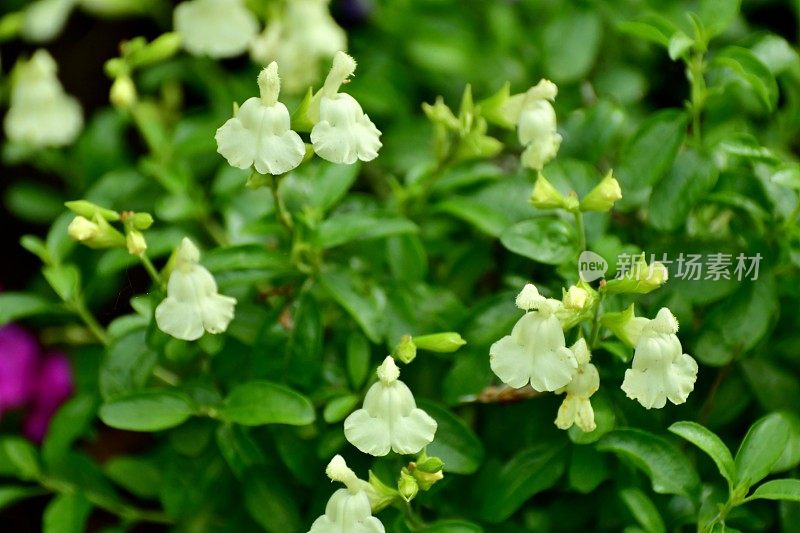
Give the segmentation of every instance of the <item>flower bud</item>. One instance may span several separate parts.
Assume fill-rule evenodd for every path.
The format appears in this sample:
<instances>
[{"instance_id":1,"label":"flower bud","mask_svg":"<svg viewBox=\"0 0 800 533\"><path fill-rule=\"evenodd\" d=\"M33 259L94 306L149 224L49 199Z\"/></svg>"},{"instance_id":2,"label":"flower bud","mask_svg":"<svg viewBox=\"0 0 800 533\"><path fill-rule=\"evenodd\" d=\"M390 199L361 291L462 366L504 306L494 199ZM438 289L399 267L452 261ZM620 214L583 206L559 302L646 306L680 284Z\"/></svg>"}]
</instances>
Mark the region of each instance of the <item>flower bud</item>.
<instances>
[{"instance_id":1,"label":"flower bud","mask_svg":"<svg viewBox=\"0 0 800 533\"><path fill-rule=\"evenodd\" d=\"M140 231L134 229L129 231L126 236L126 240L127 248L130 254L140 257L147 251L147 245L144 236Z\"/></svg>"},{"instance_id":2,"label":"flower bud","mask_svg":"<svg viewBox=\"0 0 800 533\"><path fill-rule=\"evenodd\" d=\"M426 473L434 474L440 472L444 466L444 462L438 457L428 457L423 455L419 459L414 465L416 470Z\"/></svg>"},{"instance_id":3,"label":"flower bud","mask_svg":"<svg viewBox=\"0 0 800 533\"><path fill-rule=\"evenodd\" d=\"M135 85L133 81L129 76L125 75L116 78L113 83L110 90L109 97L110 102L116 107L124 109L131 107L137 100L137 93Z\"/></svg>"},{"instance_id":4,"label":"flower bud","mask_svg":"<svg viewBox=\"0 0 800 533\"><path fill-rule=\"evenodd\" d=\"M568 289L564 295L563 300L564 307L573 310L583 310L586 306L587 301L589 296L588 292L584 289L573 285Z\"/></svg>"},{"instance_id":5,"label":"flower bud","mask_svg":"<svg viewBox=\"0 0 800 533\"><path fill-rule=\"evenodd\" d=\"M98 206L91 202L84 200L78 200L76 201L69 201L64 204L68 209L77 215L90 219L92 219L97 215L110 222L120 220L120 215L115 211Z\"/></svg>"},{"instance_id":6,"label":"flower bud","mask_svg":"<svg viewBox=\"0 0 800 533\"><path fill-rule=\"evenodd\" d=\"M583 211L588 211L607 212L613 207L614 203L622 198L620 186L618 182L612 175L612 171L609 171L601 181L580 203L580 209Z\"/></svg>"},{"instance_id":7,"label":"flower bud","mask_svg":"<svg viewBox=\"0 0 800 533\"><path fill-rule=\"evenodd\" d=\"M130 222L135 229L140 230L146 230L152 225L154 220L151 214L144 212L135 213L129 218Z\"/></svg>"},{"instance_id":8,"label":"flower bud","mask_svg":"<svg viewBox=\"0 0 800 533\"><path fill-rule=\"evenodd\" d=\"M601 319L601 325L606 328L612 331L612 333L629 346L632 347L638 342L643 327L649 320L635 316L633 303L628 308L623 311L617 312L608 312L604 313Z\"/></svg>"},{"instance_id":9,"label":"flower bud","mask_svg":"<svg viewBox=\"0 0 800 533\"><path fill-rule=\"evenodd\" d=\"M393 351L393 356L400 360L404 363L407 364L414 360L416 356L417 345L415 343L413 339L410 335L403 335L400 341Z\"/></svg>"},{"instance_id":10,"label":"flower bud","mask_svg":"<svg viewBox=\"0 0 800 533\"><path fill-rule=\"evenodd\" d=\"M128 58L130 64L134 67L140 67L154 64L166 60L173 56L180 50L181 42L181 36L176 32L169 32L161 35L148 44L131 52Z\"/></svg>"},{"instance_id":11,"label":"flower bud","mask_svg":"<svg viewBox=\"0 0 800 533\"><path fill-rule=\"evenodd\" d=\"M415 478L410 474L406 468L403 468L398 481L398 491L403 499L408 502L412 500L417 494L419 490L419 486Z\"/></svg>"},{"instance_id":12,"label":"flower bud","mask_svg":"<svg viewBox=\"0 0 800 533\"><path fill-rule=\"evenodd\" d=\"M440 124L451 130L458 130L460 126L459 120L453 113L451 109L444 103L443 98L439 95L433 105L425 103L422 104L422 109L430 121L436 124Z\"/></svg>"},{"instance_id":13,"label":"flower bud","mask_svg":"<svg viewBox=\"0 0 800 533\"><path fill-rule=\"evenodd\" d=\"M89 220L82 216L78 216L72 221L68 227L68 235L72 238L94 249L122 247L126 246L126 239L120 232L108 224L107 220L96 214L93 220Z\"/></svg>"},{"instance_id":14,"label":"flower bud","mask_svg":"<svg viewBox=\"0 0 800 533\"><path fill-rule=\"evenodd\" d=\"M467 342L457 332L444 332L442 333L432 334L415 337L413 340L417 348L430 351L442 353L450 353L457 350Z\"/></svg>"},{"instance_id":15,"label":"flower bud","mask_svg":"<svg viewBox=\"0 0 800 533\"><path fill-rule=\"evenodd\" d=\"M534 207L541 209L567 208L567 198L556 189L542 173L538 174L530 200Z\"/></svg>"},{"instance_id":16,"label":"flower bud","mask_svg":"<svg viewBox=\"0 0 800 533\"><path fill-rule=\"evenodd\" d=\"M607 282L606 287L606 292L610 294L627 293L631 293L646 294L658 288L668 280L668 269L661 263L656 261L649 265L646 263L644 253L642 253L631 267L622 277L613 279Z\"/></svg>"}]
</instances>

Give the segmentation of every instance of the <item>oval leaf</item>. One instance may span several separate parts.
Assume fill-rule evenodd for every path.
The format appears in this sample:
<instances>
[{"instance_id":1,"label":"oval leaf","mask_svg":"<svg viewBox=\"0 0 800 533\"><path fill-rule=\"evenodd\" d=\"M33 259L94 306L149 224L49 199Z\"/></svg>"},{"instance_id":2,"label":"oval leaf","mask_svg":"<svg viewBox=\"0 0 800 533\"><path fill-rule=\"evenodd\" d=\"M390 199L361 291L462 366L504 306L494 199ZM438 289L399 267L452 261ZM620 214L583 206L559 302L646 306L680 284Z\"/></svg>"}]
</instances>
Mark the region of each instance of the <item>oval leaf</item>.
<instances>
[{"instance_id":1,"label":"oval leaf","mask_svg":"<svg viewBox=\"0 0 800 533\"><path fill-rule=\"evenodd\" d=\"M697 473L686 457L678 448L668 441L656 435L638 429L619 429L608 434L599 441L598 448L603 451L611 451L620 456L628 459L650 477L654 491L659 493L683 495L695 499L698 493L700 480Z\"/></svg>"},{"instance_id":2,"label":"oval leaf","mask_svg":"<svg viewBox=\"0 0 800 533\"><path fill-rule=\"evenodd\" d=\"M114 399L102 405L99 412L100 419L107 425L114 428L133 431L142 431L147 432L163 430L179 425L187 420L193 413L193 407L188 397L174 392L164 391L143 391Z\"/></svg>"},{"instance_id":3,"label":"oval leaf","mask_svg":"<svg viewBox=\"0 0 800 533\"><path fill-rule=\"evenodd\" d=\"M517 223L504 231L500 238L502 243L508 250L538 262L555 265L564 263L573 258L577 258L577 244L574 228L560 219L543 217Z\"/></svg>"},{"instance_id":4,"label":"oval leaf","mask_svg":"<svg viewBox=\"0 0 800 533\"><path fill-rule=\"evenodd\" d=\"M733 484L735 476L735 467L733 457L730 451L718 436L703 426L694 422L686 421L673 423L668 429L696 446L706 453L714 461L723 477L727 480L730 486Z\"/></svg>"},{"instance_id":5,"label":"oval leaf","mask_svg":"<svg viewBox=\"0 0 800 533\"><path fill-rule=\"evenodd\" d=\"M434 441L426 447L426 453L430 456L439 457L444 463L444 472L460 474L470 474L475 472L483 461L484 451L481 441L462 420L447 409L429 401L419 400L419 406L435 419L438 425Z\"/></svg>"},{"instance_id":6,"label":"oval leaf","mask_svg":"<svg viewBox=\"0 0 800 533\"><path fill-rule=\"evenodd\" d=\"M749 487L761 480L768 474L773 466L780 458L789 439L789 426L786 420L778 413L773 413L762 418L752 425L740 446L735 458L736 474L736 485Z\"/></svg>"},{"instance_id":7,"label":"oval leaf","mask_svg":"<svg viewBox=\"0 0 800 533\"><path fill-rule=\"evenodd\" d=\"M800 502L800 479L779 479L769 481L758 487L749 499L759 499L782 500L795 501Z\"/></svg>"},{"instance_id":8,"label":"oval leaf","mask_svg":"<svg viewBox=\"0 0 800 533\"><path fill-rule=\"evenodd\" d=\"M285 386L266 381L251 381L234 388L224 401L218 413L219 418L226 421L249 426L272 424L307 425L314 421L315 415L311 402L304 396Z\"/></svg>"}]
</instances>

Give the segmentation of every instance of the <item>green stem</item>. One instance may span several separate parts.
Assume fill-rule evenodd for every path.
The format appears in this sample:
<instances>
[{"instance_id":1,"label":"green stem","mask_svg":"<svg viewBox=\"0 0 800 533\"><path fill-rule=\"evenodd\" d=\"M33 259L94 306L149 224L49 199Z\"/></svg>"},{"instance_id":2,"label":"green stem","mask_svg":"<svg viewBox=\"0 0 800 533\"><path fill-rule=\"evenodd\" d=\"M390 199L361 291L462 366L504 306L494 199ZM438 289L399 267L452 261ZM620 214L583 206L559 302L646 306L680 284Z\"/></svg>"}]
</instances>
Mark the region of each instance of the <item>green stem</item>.
<instances>
[{"instance_id":1,"label":"green stem","mask_svg":"<svg viewBox=\"0 0 800 533\"><path fill-rule=\"evenodd\" d=\"M273 176L268 179L273 196L280 223L291 233L293 232L293 222L290 214L286 209L278 190L278 180Z\"/></svg>"},{"instance_id":2,"label":"green stem","mask_svg":"<svg viewBox=\"0 0 800 533\"><path fill-rule=\"evenodd\" d=\"M704 73L705 65L702 53L696 53L687 62L691 86L691 95L690 108L692 119L692 134L694 139L699 146L702 142L702 133L701 129L702 117L702 112L707 95L707 89L704 77Z\"/></svg>"},{"instance_id":3,"label":"green stem","mask_svg":"<svg viewBox=\"0 0 800 533\"><path fill-rule=\"evenodd\" d=\"M578 237L579 253L585 251L586 247L586 242L585 227L584 223L583 214L580 210L574 210L573 213L575 217Z\"/></svg>"},{"instance_id":4,"label":"green stem","mask_svg":"<svg viewBox=\"0 0 800 533\"><path fill-rule=\"evenodd\" d=\"M110 346L110 340L104 328L96 320L86 307L82 299L79 299L73 303L72 307L100 343L106 346Z\"/></svg>"},{"instance_id":5,"label":"green stem","mask_svg":"<svg viewBox=\"0 0 800 533\"><path fill-rule=\"evenodd\" d=\"M413 530L419 530L425 527L424 521L418 516L409 502L405 502L403 508L407 523Z\"/></svg>"},{"instance_id":6,"label":"green stem","mask_svg":"<svg viewBox=\"0 0 800 533\"><path fill-rule=\"evenodd\" d=\"M139 256L142 263L145 269L149 275L154 284L159 287L163 289L164 285L162 280L157 270L150 259L145 253Z\"/></svg>"},{"instance_id":7,"label":"green stem","mask_svg":"<svg viewBox=\"0 0 800 533\"><path fill-rule=\"evenodd\" d=\"M601 287L598 300L594 312L591 329L589 346L591 351L596 348L601 328L600 327L600 313L604 298L605 298L605 290Z\"/></svg>"}]
</instances>

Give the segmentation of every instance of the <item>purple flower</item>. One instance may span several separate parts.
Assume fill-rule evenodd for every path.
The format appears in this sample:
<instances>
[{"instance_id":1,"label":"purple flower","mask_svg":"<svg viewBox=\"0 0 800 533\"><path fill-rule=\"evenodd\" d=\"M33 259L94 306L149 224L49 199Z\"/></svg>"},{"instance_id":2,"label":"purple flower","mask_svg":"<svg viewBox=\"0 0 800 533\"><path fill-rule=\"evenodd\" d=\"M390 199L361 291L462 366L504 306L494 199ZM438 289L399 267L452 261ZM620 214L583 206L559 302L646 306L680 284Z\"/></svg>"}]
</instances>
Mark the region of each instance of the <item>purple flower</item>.
<instances>
[{"instance_id":1,"label":"purple flower","mask_svg":"<svg viewBox=\"0 0 800 533\"><path fill-rule=\"evenodd\" d=\"M42 354L36 338L21 327L12 324L0 328L0 416L6 411L28 406L28 411L24 424L24 433L32 441L41 442L46 433L50 419L59 407L71 394L73 390L71 369L68 357L61 353Z\"/></svg>"},{"instance_id":2,"label":"purple flower","mask_svg":"<svg viewBox=\"0 0 800 533\"><path fill-rule=\"evenodd\" d=\"M20 327L12 324L0 328L0 416L5 411L21 407L29 402L36 388L37 364L39 349L36 338Z\"/></svg>"},{"instance_id":3,"label":"purple flower","mask_svg":"<svg viewBox=\"0 0 800 533\"><path fill-rule=\"evenodd\" d=\"M73 393L72 376L69 361L66 355L59 353L52 353L44 356L40 364L38 378L30 411L25 421L24 432L27 437L36 442L41 442L45 435L51 418L60 406Z\"/></svg>"}]
</instances>

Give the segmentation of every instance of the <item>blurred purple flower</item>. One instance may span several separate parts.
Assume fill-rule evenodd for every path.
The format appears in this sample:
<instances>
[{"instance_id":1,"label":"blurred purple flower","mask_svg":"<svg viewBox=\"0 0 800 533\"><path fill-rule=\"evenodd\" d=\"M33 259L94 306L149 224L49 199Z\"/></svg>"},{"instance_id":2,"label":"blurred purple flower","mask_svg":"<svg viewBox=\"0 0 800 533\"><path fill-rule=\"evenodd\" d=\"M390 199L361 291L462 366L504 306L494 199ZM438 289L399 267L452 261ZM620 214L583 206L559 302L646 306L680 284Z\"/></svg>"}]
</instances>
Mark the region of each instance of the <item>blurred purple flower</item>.
<instances>
[{"instance_id":1,"label":"blurred purple flower","mask_svg":"<svg viewBox=\"0 0 800 533\"><path fill-rule=\"evenodd\" d=\"M21 407L29 402L36 386L37 362L39 350L37 339L20 327L12 324L0 328L0 416L5 411Z\"/></svg>"},{"instance_id":2,"label":"blurred purple flower","mask_svg":"<svg viewBox=\"0 0 800 533\"><path fill-rule=\"evenodd\" d=\"M59 353L46 354L40 364L39 373L32 404L24 426L24 433L30 439L36 442L41 442L45 435L51 418L60 406L73 392L72 376L69 361L66 355Z\"/></svg>"},{"instance_id":3,"label":"blurred purple flower","mask_svg":"<svg viewBox=\"0 0 800 533\"><path fill-rule=\"evenodd\" d=\"M0 328L0 416L6 411L28 406L29 408L24 424L24 434L33 441L40 443L47 431L50 419L59 407L71 394L73 389L71 368L67 356L61 353L42 354L36 338L21 327L12 324Z\"/></svg>"}]
</instances>

